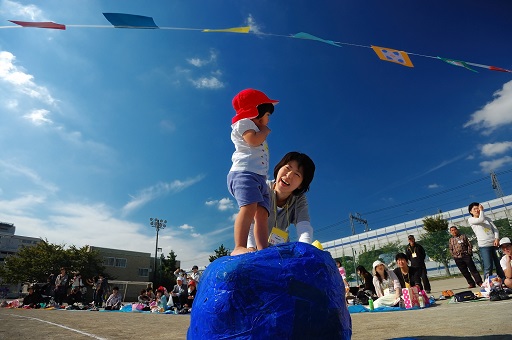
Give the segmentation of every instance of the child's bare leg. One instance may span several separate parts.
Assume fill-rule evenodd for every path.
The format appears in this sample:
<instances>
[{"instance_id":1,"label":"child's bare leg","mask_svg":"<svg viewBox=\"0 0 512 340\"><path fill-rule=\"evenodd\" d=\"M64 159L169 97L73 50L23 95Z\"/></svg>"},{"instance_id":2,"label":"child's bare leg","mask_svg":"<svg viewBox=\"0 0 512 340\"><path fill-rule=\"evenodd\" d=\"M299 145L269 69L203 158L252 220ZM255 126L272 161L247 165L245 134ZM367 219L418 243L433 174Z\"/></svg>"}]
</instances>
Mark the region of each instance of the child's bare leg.
<instances>
[{"instance_id":1,"label":"child's bare leg","mask_svg":"<svg viewBox=\"0 0 512 340\"><path fill-rule=\"evenodd\" d=\"M257 206L255 217L254 232L255 239L258 250L264 249L268 247L268 239L269 235L268 226L268 211L261 206Z\"/></svg>"},{"instance_id":2,"label":"child's bare leg","mask_svg":"<svg viewBox=\"0 0 512 340\"><path fill-rule=\"evenodd\" d=\"M248 252L247 246L247 242L250 226L254 219L257 209L257 203L254 203L241 207L234 224L234 235L235 247L231 254L232 256L242 254Z\"/></svg>"}]
</instances>

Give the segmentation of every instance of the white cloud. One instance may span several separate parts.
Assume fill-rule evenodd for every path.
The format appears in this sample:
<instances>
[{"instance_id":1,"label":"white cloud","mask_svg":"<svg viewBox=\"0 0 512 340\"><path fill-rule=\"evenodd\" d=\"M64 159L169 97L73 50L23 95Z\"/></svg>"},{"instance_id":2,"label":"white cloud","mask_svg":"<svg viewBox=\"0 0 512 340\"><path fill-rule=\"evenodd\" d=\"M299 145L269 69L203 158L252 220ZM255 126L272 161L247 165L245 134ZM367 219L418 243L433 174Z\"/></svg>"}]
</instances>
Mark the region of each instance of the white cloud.
<instances>
[{"instance_id":1,"label":"white cloud","mask_svg":"<svg viewBox=\"0 0 512 340\"><path fill-rule=\"evenodd\" d=\"M489 143L481 146L481 151L482 155L489 157L495 156L495 155L504 153L511 149L512 149L512 143L511 141L507 141L505 142Z\"/></svg>"},{"instance_id":2,"label":"white cloud","mask_svg":"<svg viewBox=\"0 0 512 340\"><path fill-rule=\"evenodd\" d=\"M22 68L18 67L14 64L16 58L13 54L7 51L0 51L0 81L4 82L11 86L14 91L28 96L31 98L37 99L48 105L55 105L56 101L52 96L46 87L38 85L34 82L34 76L25 72Z\"/></svg>"},{"instance_id":3,"label":"white cloud","mask_svg":"<svg viewBox=\"0 0 512 340\"><path fill-rule=\"evenodd\" d=\"M53 124L52 120L46 117L50 112L48 110L42 109L37 109L39 110L34 110L27 114L22 117L30 121L36 125L49 124Z\"/></svg>"},{"instance_id":4,"label":"white cloud","mask_svg":"<svg viewBox=\"0 0 512 340\"><path fill-rule=\"evenodd\" d=\"M11 201L0 201L0 221L4 221L15 225L17 235L43 238L54 244L74 245L80 247L87 245L109 248L143 252L150 253L153 257L155 246L155 234L150 232L149 225L142 224L116 217L116 211L103 203L97 203L85 204L77 202L48 201L44 197L29 196L17 198ZM159 232L159 247L163 248L163 252L165 256L173 249L184 267L189 269L196 264L203 267L209 263L209 256L213 254L213 250L226 238L228 231L232 230L232 226L216 229L206 234L202 235L196 232L194 227L186 224L178 227L169 225ZM44 206L48 211L38 214L39 218L31 217L27 210Z\"/></svg>"},{"instance_id":5,"label":"white cloud","mask_svg":"<svg viewBox=\"0 0 512 340\"><path fill-rule=\"evenodd\" d=\"M503 85L502 89L497 91L493 94L494 98L491 102L487 103L482 109L477 111L471 115L471 119L463 125L466 127L472 127L477 130L483 130L483 134L487 135L499 127L512 123L512 80Z\"/></svg>"},{"instance_id":6,"label":"white cloud","mask_svg":"<svg viewBox=\"0 0 512 340\"><path fill-rule=\"evenodd\" d=\"M196 67L200 67L213 63L215 63L217 59L217 52L216 54L215 50L211 49L210 52L209 58L207 59L193 58L187 59L187 62L192 65Z\"/></svg>"},{"instance_id":7,"label":"white cloud","mask_svg":"<svg viewBox=\"0 0 512 340\"><path fill-rule=\"evenodd\" d=\"M34 21L42 19L43 12L37 6L32 4L28 5L23 5L17 2L8 0L3 0L0 5L0 14L11 15L20 19L29 19Z\"/></svg>"},{"instance_id":8,"label":"white cloud","mask_svg":"<svg viewBox=\"0 0 512 340\"><path fill-rule=\"evenodd\" d=\"M165 195L169 193L175 193L183 190L190 186L191 186L200 181L205 177L203 175L199 175L194 178L188 179L184 181L176 180L172 182L162 182L141 190L136 196L132 196L132 198L122 209L123 216L125 216L131 212L143 206L158 197Z\"/></svg>"},{"instance_id":9,"label":"white cloud","mask_svg":"<svg viewBox=\"0 0 512 340\"><path fill-rule=\"evenodd\" d=\"M440 187L441 186L435 183L433 184L428 185L428 189L436 189Z\"/></svg>"},{"instance_id":10,"label":"white cloud","mask_svg":"<svg viewBox=\"0 0 512 340\"><path fill-rule=\"evenodd\" d=\"M497 169L509 164L512 164L512 157L508 156L506 156L501 158L489 161L484 161L480 163L481 168L484 173L488 173L492 170L497 170Z\"/></svg>"},{"instance_id":11,"label":"white cloud","mask_svg":"<svg viewBox=\"0 0 512 340\"><path fill-rule=\"evenodd\" d=\"M18 176L20 175L30 180L30 181L38 186L43 188L48 191L52 193L58 191L58 187L52 183L46 181L41 178L41 176L32 169L26 167L15 163L2 160L0 160L0 167L7 171L6 172L8 176ZM9 180L9 178L6 179Z\"/></svg>"},{"instance_id":12,"label":"white cloud","mask_svg":"<svg viewBox=\"0 0 512 340\"><path fill-rule=\"evenodd\" d=\"M224 84L217 78L213 76L209 77L201 77L197 79L192 79L190 80L191 82L196 88L201 89L205 88L210 89L219 89L224 87Z\"/></svg>"},{"instance_id":13,"label":"white cloud","mask_svg":"<svg viewBox=\"0 0 512 340\"><path fill-rule=\"evenodd\" d=\"M211 206L216 206L218 210L223 211L229 210L234 208L234 204L232 200L228 198L223 198L219 200L213 200L205 202L206 205Z\"/></svg>"},{"instance_id":14,"label":"white cloud","mask_svg":"<svg viewBox=\"0 0 512 340\"><path fill-rule=\"evenodd\" d=\"M248 17L245 21L246 26L250 26L250 31L256 34L258 34L262 33L261 30L261 26L257 23L256 22L254 18L250 13Z\"/></svg>"}]
</instances>

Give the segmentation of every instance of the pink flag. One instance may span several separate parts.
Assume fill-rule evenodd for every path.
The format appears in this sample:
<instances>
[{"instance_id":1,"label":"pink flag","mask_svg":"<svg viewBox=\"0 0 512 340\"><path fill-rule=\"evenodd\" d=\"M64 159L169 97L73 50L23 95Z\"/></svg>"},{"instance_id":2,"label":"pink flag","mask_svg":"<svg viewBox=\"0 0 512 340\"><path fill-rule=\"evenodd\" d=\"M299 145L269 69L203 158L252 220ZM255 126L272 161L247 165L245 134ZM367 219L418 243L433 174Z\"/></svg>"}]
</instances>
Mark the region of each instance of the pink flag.
<instances>
[{"instance_id":1,"label":"pink flag","mask_svg":"<svg viewBox=\"0 0 512 340\"><path fill-rule=\"evenodd\" d=\"M8 20L11 22L15 24L19 25L23 27L30 27L41 28L56 29L65 30L66 26L62 24L58 24L53 22L30 22L20 21Z\"/></svg>"}]
</instances>

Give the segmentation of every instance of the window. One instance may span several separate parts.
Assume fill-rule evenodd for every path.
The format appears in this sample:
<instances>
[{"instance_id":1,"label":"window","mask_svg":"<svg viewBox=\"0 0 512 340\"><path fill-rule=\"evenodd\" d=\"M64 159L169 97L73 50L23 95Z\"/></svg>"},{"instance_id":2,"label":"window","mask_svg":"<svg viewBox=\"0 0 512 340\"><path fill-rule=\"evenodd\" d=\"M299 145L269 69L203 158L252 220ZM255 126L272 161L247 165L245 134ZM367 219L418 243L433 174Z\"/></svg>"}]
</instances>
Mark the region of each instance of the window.
<instances>
[{"instance_id":1,"label":"window","mask_svg":"<svg viewBox=\"0 0 512 340\"><path fill-rule=\"evenodd\" d=\"M116 258L115 261L115 267L120 267L125 268L126 266L127 260L123 258Z\"/></svg>"},{"instance_id":2,"label":"window","mask_svg":"<svg viewBox=\"0 0 512 340\"><path fill-rule=\"evenodd\" d=\"M149 277L149 268L139 268L138 271L138 275L142 277Z\"/></svg>"},{"instance_id":3,"label":"window","mask_svg":"<svg viewBox=\"0 0 512 340\"><path fill-rule=\"evenodd\" d=\"M106 266L114 266L115 262L115 258L113 257L104 257L103 265L104 264Z\"/></svg>"}]
</instances>

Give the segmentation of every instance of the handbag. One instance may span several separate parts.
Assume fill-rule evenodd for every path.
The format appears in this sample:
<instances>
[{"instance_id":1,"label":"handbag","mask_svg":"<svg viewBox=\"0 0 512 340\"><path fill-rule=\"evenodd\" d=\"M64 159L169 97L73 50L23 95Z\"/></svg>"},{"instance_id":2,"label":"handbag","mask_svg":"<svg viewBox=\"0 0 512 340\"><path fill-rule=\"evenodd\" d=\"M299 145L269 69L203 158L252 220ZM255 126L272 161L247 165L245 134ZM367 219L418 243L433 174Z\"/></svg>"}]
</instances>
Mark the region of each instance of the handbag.
<instances>
[{"instance_id":1,"label":"handbag","mask_svg":"<svg viewBox=\"0 0 512 340\"><path fill-rule=\"evenodd\" d=\"M454 297L457 302L461 302L470 301L476 299L476 297L473 292L468 290L469 291L465 291L458 293L454 294Z\"/></svg>"}]
</instances>

